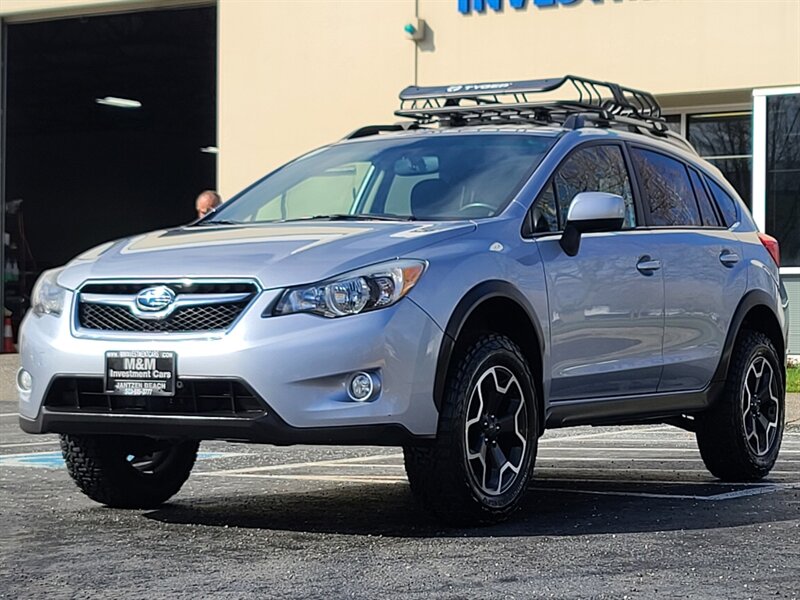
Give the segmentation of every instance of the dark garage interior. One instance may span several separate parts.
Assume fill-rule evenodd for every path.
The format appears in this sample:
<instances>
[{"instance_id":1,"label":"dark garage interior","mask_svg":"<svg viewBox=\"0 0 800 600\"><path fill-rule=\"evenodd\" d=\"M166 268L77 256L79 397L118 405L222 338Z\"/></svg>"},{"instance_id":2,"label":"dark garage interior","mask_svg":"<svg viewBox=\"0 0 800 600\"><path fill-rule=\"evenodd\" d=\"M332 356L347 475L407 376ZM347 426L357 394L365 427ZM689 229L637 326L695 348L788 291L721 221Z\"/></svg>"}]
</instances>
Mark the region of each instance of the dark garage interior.
<instances>
[{"instance_id":1,"label":"dark garage interior","mask_svg":"<svg viewBox=\"0 0 800 600\"><path fill-rule=\"evenodd\" d=\"M11 311L15 329L27 306L27 297L39 272L63 264L86 249L111 239L191 221L194 217L194 198L200 191L216 187L216 7L137 12L6 25L4 35L6 43L5 246L5 307Z\"/></svg>"}]
</instances>

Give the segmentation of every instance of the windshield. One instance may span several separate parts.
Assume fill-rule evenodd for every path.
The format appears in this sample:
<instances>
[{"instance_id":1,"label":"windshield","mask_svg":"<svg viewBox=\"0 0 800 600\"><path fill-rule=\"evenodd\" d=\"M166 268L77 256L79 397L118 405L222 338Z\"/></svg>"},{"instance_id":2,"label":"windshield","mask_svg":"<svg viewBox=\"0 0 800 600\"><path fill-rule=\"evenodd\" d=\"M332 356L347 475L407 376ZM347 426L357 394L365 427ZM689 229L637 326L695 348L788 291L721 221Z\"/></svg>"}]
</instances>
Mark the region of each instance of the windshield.
<instances>
[{"instance_id":1,"label":"windshield","mask_svg":"<svg viewBox=\"0 0 800 600\"><path fill-rule=\"evenodd\" d=\"M199 224L265 222L310 219L366 219L439 220L484 218L499 214L523 185L553 143L553 138L526 134L456 134L355 142L328 147L295 160L250 187Z\"/></svg>"}]
</instances>

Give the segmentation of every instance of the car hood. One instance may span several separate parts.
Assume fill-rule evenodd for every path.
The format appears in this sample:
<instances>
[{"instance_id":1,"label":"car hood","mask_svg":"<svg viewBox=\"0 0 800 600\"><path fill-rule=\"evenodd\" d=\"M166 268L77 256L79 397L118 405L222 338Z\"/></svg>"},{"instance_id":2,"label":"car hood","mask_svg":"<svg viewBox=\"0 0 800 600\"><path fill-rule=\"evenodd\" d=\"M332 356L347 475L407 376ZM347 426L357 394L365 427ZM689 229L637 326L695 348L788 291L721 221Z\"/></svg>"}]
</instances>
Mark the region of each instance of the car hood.
<instances>
[{"instance_id":1,"label":"car hood","mask_svg":"<svg viewBox=\"0 0 800 600\"><path fill-rule=\"evenodd\" d=\"M358 268L397 257L414 258L414 252L424 247L474 230L476 226L473 222L434 222L422 223L363 221L355 222L277 223L253 225L232 225L189 227L156 231L110 243L87 252L70 262L58 277L59 285L74 289L89 279L244 278L256 278L265 289L315 282Z\"/></svg>"}]
</instances>

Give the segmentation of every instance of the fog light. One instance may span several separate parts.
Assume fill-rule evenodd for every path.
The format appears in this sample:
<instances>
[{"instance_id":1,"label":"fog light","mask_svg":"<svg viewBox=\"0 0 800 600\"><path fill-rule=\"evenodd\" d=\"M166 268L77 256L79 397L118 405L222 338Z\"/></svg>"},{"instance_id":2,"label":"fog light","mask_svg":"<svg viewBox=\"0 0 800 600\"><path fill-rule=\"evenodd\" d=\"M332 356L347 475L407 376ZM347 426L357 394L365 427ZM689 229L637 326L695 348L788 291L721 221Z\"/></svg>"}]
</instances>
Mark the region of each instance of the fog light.
<instances>
[{"instance_id":1,"label":"fog light","mask_svg":"<svg viewBox=\"0 0 800 600\"><path fill-rule=\"evenodd\" d=\"M30 373L24 369L20 369L17 376L17 383L19 388L24 391L30 391L32 386L32 377Z\"/></svg>"},{"instance_id":2,"label":"fog light","mask_svg":"<svg viewBox=\"0 0 800 600\"><path fill-rule=\"evenodd\" d=\"M348 395L352 400L360 402L366 401L372 396L375 389L375 383L372 375L364 372L360 372L353 375L348 386Z\"/></svg>"}]
</instances>

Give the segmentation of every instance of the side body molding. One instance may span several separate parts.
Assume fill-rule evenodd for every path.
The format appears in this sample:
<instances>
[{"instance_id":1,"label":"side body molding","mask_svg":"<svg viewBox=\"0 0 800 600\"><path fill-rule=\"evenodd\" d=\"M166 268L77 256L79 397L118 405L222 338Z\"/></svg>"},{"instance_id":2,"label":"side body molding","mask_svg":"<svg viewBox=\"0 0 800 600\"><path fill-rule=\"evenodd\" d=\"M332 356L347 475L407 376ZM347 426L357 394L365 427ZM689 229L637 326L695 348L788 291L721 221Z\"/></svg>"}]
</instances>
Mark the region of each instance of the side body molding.
<instances>
[{"instance_id":1,"label":"side body molding","mask_svg":"<svg viewBox=\"0 0 800 600\"><path fill-rule=\"evenodd\" d=\"M775 325L780 331L780 321L775 311L774 298L763 290L755 289L747 293L740 302L735 312L726 336L725 344L717 367L709 383L704 389L693 391L660 393L647 395L595 398L585 398L549 404L546 416L548 428L582 425L611 425L668 422L683 415L703 412L716 402L724 389L734 345L748 313L755 307L768 309L775 320ZM778 349L782 354L781 359L785 359L784 341Z\"/></svg>"}]
</instances>

